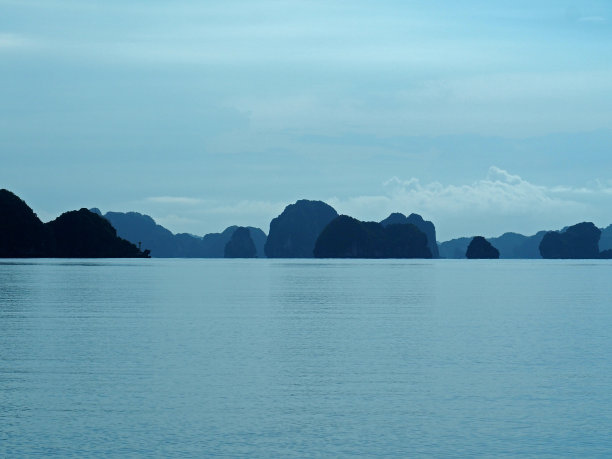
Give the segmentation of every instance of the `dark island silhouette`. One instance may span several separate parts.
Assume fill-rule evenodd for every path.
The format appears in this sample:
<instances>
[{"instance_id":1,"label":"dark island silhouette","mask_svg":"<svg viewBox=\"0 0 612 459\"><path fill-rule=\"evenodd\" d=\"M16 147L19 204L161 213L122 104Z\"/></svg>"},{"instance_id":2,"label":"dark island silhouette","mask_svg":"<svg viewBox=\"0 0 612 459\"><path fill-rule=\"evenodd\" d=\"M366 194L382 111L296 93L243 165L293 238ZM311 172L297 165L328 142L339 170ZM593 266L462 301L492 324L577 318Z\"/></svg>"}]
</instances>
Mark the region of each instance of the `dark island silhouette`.
<instances>
[{"instance_id":1,"label":"dark island silhouette","mask_svg":"<svg viewBox=\"0 0 612 459\"><path fill-rule=\"evenodd\" d=\"M107 220L84 208L76 211L66 212L51 222L43 223L26 203L10 191L3 189L0 192L0 257L7 258L50 258L142 258L150 256L148 250L142 251L132 243L118 237L114 228Z\"/></svg>"},{"instance_id":2,"label":"dark island silhouette","mask_svg":"<svg viewBox=\"0 0 612 459\"><path fill-rule=\"evenodd\" d=\"M433 258L428 245L427 236L414 225L409 223L401 224L389 224L385 225L375 222L363 222L345 215L341 215L330 222L319 235L314 248L314 257L319 258Z\"/></svg>"},{"instance_id":3,"label":"dark island silhouette","mask_svg":"<svg viewBox=\"0 0 612 459\"><path fill-rule=\"evenodd\" d=\"M245 227L238 227L233 233L230 239L225 246L224 251L224 258L256 258L256 249L250 233L249 229Z\"/></svg>"},{"instance_id":4,"label":"dark island silhouette","mask_svg":"<svg viewBox=\"0 0 612 459\"><path fill-rule=\"evenodd\" d=\"M329 222L338 216L337 212L329 205L321 201L299 200L294 204L288 205L280 215L271 221L269 233L265 246L265 255L270 258L312 258L316 240Z\"/></svg>"},{"instance_id":5,"label":"dark island silhouette","mask_svg":"<svg viewBox=\"0 0 612 459\"><path fill-rule=\"evenodd\" d=\"M283 258L490 258L612 259L612 225L602 229L589 222L582 222L558 231L541 231L531 236L510 232L491 238L465 237L437 243L435 225L416 214L393 213L379 223L362 221L345 215L339 216L334 208L321 201L301 200L287 206L281 214L270 222L269 237L260 228L231 226L219 233L210 233L201 237L185 233L175 234L157 223L149 216L134 212L108 212L103 215L98 208L84 209L67 212L51 222L43 223L26 203L12 192L2 188L0 192L0 258L47 257L137 257L242 258L262 257Z\"/></svg>"},{"instance_id":6,"label":"dark island silhouette","mask_svg":"<svg viewBox=\"0 0 612 459\"><path fill-rule=\"evenodd\" d=\"M137 246L124 239L118 237L114 228L108 221L96 214L83 208L77 211L72 211L64 213L54 220L46 224L50 231L54 247L50 255L54 257L69 258L115 258L120 257L135 258L148 256L149 251L141 252Z\"/></svg>"},{"instance_id":7,"label":"dark island silhouette","mask_svg":"<svg viewBox=\"0 0 612 459\"><path fill-rule=\"evenodd\" d=\"M380 222L383 226L387 226L391 224L412 224L425 234L427 238L427 246L429 249L433 258L439 258L439 251L437 243L435 225L430 221L426 221L420 215L413 213L407 217L401 213L392 213L390 216Z\"/></svg>"},{"instance_id":8,"label":"dark island silhouette","mask_svg":"<svg viewBox=\"0 0 612 459\"><path fill-rule=\"evenodd\" d=\"M548 259L586 259L607 258L608 254L606 250L602 255L599 249L599 242L602 231L590 222L582 222L567 228L561 231L552 231L545 234L539 246L542 257Z\"/></svg>"},{"instance_id":9,"label":"dark island silhouette","mask_svg":"<svg viewBox=\"0 0 612 459\"><path fill-rule=\"evenodd\" d=\"M484 237L480 236L475 236L469 244L465 253L465 257L469 259L498 259L500 256L499 251L488 241Z\"/></svg>"},{"instance_id":10,"label":"dark island silhouette","mask_svg":"<svg viewBox=\"0 0 612 459\"><path fill-rule=\"evenodd\" d=\"M52 251L52 241L48 230L28 205L17 196L5 189L0 189L0 257L7 258L36 257L44 257Z\"/></svg>"}]
</instances>

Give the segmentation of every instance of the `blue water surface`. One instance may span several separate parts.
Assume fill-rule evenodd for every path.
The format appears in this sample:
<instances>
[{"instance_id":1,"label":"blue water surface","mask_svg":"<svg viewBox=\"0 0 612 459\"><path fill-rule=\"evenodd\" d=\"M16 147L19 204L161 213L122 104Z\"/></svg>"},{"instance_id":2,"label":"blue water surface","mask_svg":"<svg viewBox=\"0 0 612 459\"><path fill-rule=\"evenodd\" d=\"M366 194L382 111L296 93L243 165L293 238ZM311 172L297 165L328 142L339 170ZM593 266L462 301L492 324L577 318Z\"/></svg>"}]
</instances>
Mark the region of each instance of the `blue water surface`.
<instances>
[{"instance_id":1,"label":"blue water surface","mask_svg":"<svg viewBox=\"0 0 612 459\"><path fill-rule=\"evenodd\" d=\"M203 457L474 456L603 457L612 455L612 269L610 261L474 260L4 260L0 261L0 457L47 456L72 457Z\"/></svg>"}]
</instances>

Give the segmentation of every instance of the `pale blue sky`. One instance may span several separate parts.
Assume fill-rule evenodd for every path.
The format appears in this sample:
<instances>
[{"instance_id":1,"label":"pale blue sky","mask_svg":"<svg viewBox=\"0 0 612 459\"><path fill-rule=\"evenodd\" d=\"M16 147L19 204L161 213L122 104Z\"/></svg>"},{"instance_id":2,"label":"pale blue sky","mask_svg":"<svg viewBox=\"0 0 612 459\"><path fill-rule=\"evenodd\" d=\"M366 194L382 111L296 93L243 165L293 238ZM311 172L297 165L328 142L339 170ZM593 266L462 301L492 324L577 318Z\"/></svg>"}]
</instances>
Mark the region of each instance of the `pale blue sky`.
<instances>
[{"instance_id":1,"label":"pale blue sky","mask_svg":"<svg viewBox=\"0 0 612 459\"><path fill-rule=\"evenodd\" d=\"M606 1L333 1L172 1L0 0L0 184L24 198L44 220L73 208L97 206L105 210L134 210L148 213L173 231L203 234L234 224L261 226L267 233L269 220L298 198L321 199L358 218L380 220L392 211L417 212L436 223L440 239L473 234L497 235L506 230L528 233L590 219L600 226L612 224L612 2Z\"/></svg>"}]
</instances>

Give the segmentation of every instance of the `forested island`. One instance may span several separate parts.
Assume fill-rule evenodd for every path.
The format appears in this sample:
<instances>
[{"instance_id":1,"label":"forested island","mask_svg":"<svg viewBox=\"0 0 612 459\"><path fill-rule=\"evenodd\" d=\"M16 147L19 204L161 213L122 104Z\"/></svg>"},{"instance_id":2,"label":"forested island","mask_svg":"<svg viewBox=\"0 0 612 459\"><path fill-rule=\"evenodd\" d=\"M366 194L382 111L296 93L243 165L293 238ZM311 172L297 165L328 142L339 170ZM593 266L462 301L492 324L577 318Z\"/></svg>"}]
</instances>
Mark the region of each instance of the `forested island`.
<instances>
[{"instance_id":1,"label":"forested island","mask_svg":"<svg viewBox=\"0 0 612 459\"><path fill-rule=\"evenodd\" d=\"M26 203L10 191L4 189L0 191L0 258L21 258L28 257L45 258L49 257L58 258L144 258L149 257L149 250L142 251L134 244L117 236L117 232L108 220L84 208L64 213L51 222L43 223Z\"/></svg>"},{"instance_id":2,"label":"forested island","mask_svg":"<svg viewBox=\"0 0 612 459\"><path fill-rule=\"evenodd\" d=\"M379 222L365 222L346 215L341 215L332 207L323 201L301 200L287 206L282 213L271 221L268 236L261 228L232 225L221 232L199 236L185 233L175 234L157 223L149 216L134 212L108 212L104 214L97 208L69 211L44 224L26 203L9 190L1 189L0 194L0 258L139 258L156 257L179 258L447 258L480 259L515 258L584 259L612 259L612 225L602 229L589 222L584 222L555 231L541 231L532 236L508 232L496 238L477 236L459 238L440 243L436 239L435 224L414 213L408 216L395 212Z\"/></svg>"},{"instance_id":3,"label":"forested island","mask_svg":"<svg viewBox=\"0 0 612 459\"><path fill-rule=\"evenodd\" d=\"M342 214L330 222L323 230L317 239L313 252L315 258L433 258L428 245L427 236L414 225L409 223L384 225L376 222L363 222Z\"/></svg>"}]
</instances>

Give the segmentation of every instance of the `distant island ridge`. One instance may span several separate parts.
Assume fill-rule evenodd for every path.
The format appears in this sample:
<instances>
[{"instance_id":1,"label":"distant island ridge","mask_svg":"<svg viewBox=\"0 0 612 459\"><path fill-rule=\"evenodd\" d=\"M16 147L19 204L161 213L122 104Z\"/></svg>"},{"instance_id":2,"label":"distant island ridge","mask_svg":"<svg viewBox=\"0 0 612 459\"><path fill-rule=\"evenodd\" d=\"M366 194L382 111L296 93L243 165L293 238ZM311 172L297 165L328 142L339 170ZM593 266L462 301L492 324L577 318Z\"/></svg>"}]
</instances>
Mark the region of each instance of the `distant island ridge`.
<instances>
[{"instance_id":1,"label":"distant island ridge","mask_svg":"<svg viewBox=\"0 0 612 459\"><path fill-rule=\"evenodd\" d=\"M172 258L224 258L225 248L239 226L231 226L219 233L208 234L201 237L185 233L174 234L170 231L157 223L149 216L134 212L108 212L103 215L98 208L90 209L105 218L116 228L119 236L136 244L140 244L150 250L153 257ZM264 244L267 238L265 233L260 228L247 227L249 235L256 249L255 257L264 257Z\"/></svg>"},{"instance_id":2,"label":"distant island ridge","mask_svg":"<svg viewBox=\"0 0 612 459\"><path fill-rule=\"evenodd\" d=\"M555 231L541 231L531 236L508 232L498 237L488 238L476 236L458 238L443 242L437 242L435 224L414 213L405 215L396 211L380 222L364 222L346 215L339 215L335 209L322 201L300 200L287 206L282 213L271 221L268 236L262 229L253 227L231 226L219 233L212 233L201 236L184 233L175 234L157 223L150 216L134 212L101 212L98 208L84 209L66 212L52 222L42 223L26 203L10 191L2 189L0 193L0 258L44 257L75 258L155 257L168 258L427 258L577 259L612 259L612 225L602 229L589 222L584 222Z\"/></svg>"}]
</instances>

